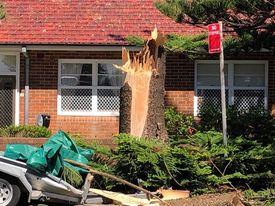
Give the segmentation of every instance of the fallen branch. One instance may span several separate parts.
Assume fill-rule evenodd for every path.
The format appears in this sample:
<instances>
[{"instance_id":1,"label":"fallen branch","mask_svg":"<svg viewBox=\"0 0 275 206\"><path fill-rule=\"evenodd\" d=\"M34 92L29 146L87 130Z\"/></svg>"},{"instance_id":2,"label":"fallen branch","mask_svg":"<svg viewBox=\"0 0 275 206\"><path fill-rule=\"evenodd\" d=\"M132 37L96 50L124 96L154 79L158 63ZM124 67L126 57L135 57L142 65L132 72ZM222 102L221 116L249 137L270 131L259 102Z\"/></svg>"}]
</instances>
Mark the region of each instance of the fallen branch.
<instances>
[{"instance_id":1,"label":"fallen branch","mask_svg":"<svg viewBox=\"0 0 275 206\"><path fill-rule=\"evenodd\" d=\"M89 171L90 173L95 174L109 178L122 183L137 190L144 192L144 193L157 199L163 203L167 205L171 205L170 204L164 201L156 195L149 191L143 188L129 182L113 175L106 173L98 171L93 169L89 166L86 165L72 160L64 159L64 161L65 161L76 166L83 168Z\"/></svg>"},{"instance_id":2,"label":"fallen branch","mask_svg":"<svg viewBox=\"0 0 275 206\"><path fill-rule=\"evenodd\" d=\"M223 177L225 172L227 168L230 163L231 162L229 162L224 170L224 172L221 171L216 165L210 157L209 159L211 163L214 167L222 176ZM236 191L237 194L241 199L242 195L241 197L240 193L236 187L227 179L228 184Z\"/></svg>"},{"instance_id":3,"label":"fallen branch","mask_svg":"<svg viewBox=\"0 0 275 206\"><path fill-rule=\"evenodd\" d=\"M174 182L180 186L182 186L175 178L170 171L166 163L165 159L163 159L164 163L165 166L167 171L170 176L174 181Z\"/></svg>"}]
</instances>

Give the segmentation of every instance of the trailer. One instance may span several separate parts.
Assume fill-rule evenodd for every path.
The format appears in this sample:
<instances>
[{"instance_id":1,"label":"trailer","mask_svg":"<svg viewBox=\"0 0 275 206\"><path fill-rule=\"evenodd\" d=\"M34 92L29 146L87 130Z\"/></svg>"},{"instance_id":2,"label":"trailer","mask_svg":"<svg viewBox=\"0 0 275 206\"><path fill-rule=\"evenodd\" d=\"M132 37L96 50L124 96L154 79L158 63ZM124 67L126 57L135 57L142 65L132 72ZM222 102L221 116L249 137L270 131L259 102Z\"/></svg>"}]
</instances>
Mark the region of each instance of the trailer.
<instances>
[{"instance_id":1,"label":"trailer","mask_svg":"<svg viewBox=\"0 0 275 206\"><path fill-rule=\"evenodd\" d=\"M159 197L149 191L142 188L113 175L97 171L87 165L91 160L95 150L89 149L85 149L78 147L75 143L64 131L59 131L51 137L40 148L29 145L19 144L6 145L5 153L0 151L0 206L22 206L32 202L45 203L62 203L62 205L82 205L93 202L99 197L111 199L117 202L122 201L123 205L151 205L151 196L162 201ZM93 175L100 175L120 182L146 194L145 200L138 198L132 197L119 193L120 194L109 191L98 190L90 188L93 180ZM69 178L72 174L76 174L73 178ZM88 195L93 196L87 200ZM80 177L82 181L77 181Z\"/></svg>"},{"instance_id":2,"label":"trailer","mask_svg":"<svg viewBox=\"0 0 275 206\"><path fill-rule=\"evenodd\" d=\"M11 206L22 205L29 203L32 201L43 202L50 202L67 204L69 205L84 204L87 198L88 191L90 188L90 183L87 177L82 189L78 189L69 184L61 179L50 174L39 174L33 170L27 167L25 163L7 158L0 154L0 206Z\"/></svg>"}]
</instances>

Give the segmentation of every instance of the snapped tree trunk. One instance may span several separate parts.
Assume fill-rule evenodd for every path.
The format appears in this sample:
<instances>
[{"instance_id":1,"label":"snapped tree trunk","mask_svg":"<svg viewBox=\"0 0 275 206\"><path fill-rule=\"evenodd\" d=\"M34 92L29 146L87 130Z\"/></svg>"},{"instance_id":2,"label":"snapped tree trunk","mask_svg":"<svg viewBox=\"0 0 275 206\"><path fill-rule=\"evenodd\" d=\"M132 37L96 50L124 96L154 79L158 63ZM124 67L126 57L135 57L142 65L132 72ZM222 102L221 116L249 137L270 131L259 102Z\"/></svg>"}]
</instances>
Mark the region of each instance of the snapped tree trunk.
<instances>
[{"instance_id":1,"label":"snapped tree trunk","mask_svg":"<svg viewBox=\"0 0 275 206\"><path fill-rule=\"evenodd\" d=\"M165 126L164 113L164 96L165 90L164 86L165 82L166 57L163 45L165 41L165 37L157 32L156 28L152 33L152 37L147 41L141 52L130 55L129 51L124 48L122 52L122 56L123 66L118 68L122 69L126 74L124 84L121 89L120 120L120 133L127 133L139 137L156 137L164 140L168 138Z\"/></svg>"}]
</instances>

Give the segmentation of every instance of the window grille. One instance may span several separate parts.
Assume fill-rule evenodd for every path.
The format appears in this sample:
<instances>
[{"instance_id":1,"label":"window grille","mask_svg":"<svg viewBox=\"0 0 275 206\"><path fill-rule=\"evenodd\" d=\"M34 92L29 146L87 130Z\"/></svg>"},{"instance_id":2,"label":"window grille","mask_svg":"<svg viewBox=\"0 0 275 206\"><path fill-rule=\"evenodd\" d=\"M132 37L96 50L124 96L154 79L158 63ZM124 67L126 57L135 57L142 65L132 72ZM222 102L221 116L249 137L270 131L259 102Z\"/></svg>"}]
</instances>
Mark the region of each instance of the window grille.
<instances>
[{"instance_id":1,"label":"window grille","mask_svg":"<svg viewBox=\"0 0 275 206\"><path fill-rule=\"evenodd\" d=\"M61 107L62 111L68 112L68 111L87 112L92 111L92 90L90 89L61 89Z\"/></svg>"},{"instance_id":2,"label":"window grille","mask_svg":"<svg viewBox=\"0 0 275 206\"><path fill-rule=\"evenodd\" d=\"M221 94L220 89L199 89L197 90L198 102L198 107L199 111L202 107L208 107L210 106L216 108L220 108L221 106ZM228 106L228 90L226 90L226 103Z\"/></svg>"},{"instance_id":3,"label":"window grille","mask_svg":"<svg viewBox=\"0 0 275 206\"><path fill-rule=\"evenodd\" d=\"M263 90L235 90L234 93L234 105L240 110L247 110L251 108L264 107L265 93L265 91Z\"/></svg>"},{"instance_id":4,"label":"window grille","mask_svg":"<svg viewBox=\"0 0 275 206\"><path fill-rule=\"evenodd\" d=\"M105 111L111 112L115 112L119 111L120 103L120 90L114 89L99 89L97 94L98 98L98 111L104 112Z\"/></svg>"},{"instance_id":5,"label":"window grille","mask_svg":"<svg viewBox=\"0 0 275 206\"><path fill-rule=\"evenodd\" d=\"M266 109L267 107L267 71L267 63L264 61L238 61L230 60L225 63L226 93L226 105L235 105L237 109L242 110L247 110L253 108L260 107ZM195 116L199 113L200 109L204 107L204 106L221 107L221 98L219 78L219 65L217 61L198 61L196 65L196 89Z\"/></svg>"},{"instance_id":6,"label":"window grille","mask_svg":"<svg viewBox=\"0 0 275 206\"><path fill-rule=\"evenodd\" d=\"M1 114L0 123L0 128L14 124L13 123L13 90L9 89L1 89L0 92L0 116Z\"/></svg>"}]
</instances>

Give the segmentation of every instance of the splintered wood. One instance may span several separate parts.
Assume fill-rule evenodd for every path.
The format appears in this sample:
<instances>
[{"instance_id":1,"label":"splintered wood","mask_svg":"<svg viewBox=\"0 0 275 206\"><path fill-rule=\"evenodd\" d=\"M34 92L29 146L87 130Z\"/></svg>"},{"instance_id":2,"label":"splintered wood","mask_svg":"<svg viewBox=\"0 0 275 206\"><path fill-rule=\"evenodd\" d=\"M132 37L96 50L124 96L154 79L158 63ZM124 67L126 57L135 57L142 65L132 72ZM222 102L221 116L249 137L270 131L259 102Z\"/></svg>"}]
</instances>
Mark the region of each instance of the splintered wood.
<instances>
[{"instance_id":1,"label":"splintered wood","mask_svg":"<svg viewBox=\"0 0 275 206\"><path fill-rule=\"evenodd\" d=\"M149 200L132 197L131 196L120 193L103 190L95 189L90 189L89 191L96 194L114 201L115 202L119 205L130 206L159 206L159 205L158 201L149 201Z\"/></svg>"},{"instance_id":2,"label":"splintered wood","mask_svg":"<svg viewBox=\"0 0 275 206\"><path fill-rule=\"evenodd\" d=\"M141 52L130 55L130 52L124 48L122 52L122 58L123 66L115 66L126 73L124 84L121 90L120 121L120 133L128 133L138 137L156 137L160 139L167 139L167 133L165 128L164 113L164 94L165 72L165 53L163 47L162 47L165 41L165 36L158 33L156 28L152 33L151 38L146 43Z\"/></svg>"}]
</instances>

